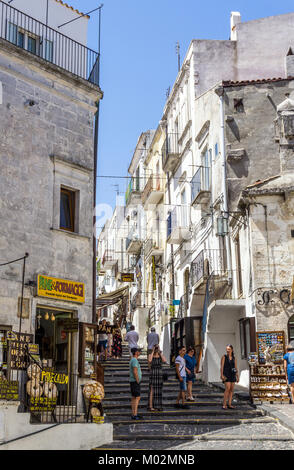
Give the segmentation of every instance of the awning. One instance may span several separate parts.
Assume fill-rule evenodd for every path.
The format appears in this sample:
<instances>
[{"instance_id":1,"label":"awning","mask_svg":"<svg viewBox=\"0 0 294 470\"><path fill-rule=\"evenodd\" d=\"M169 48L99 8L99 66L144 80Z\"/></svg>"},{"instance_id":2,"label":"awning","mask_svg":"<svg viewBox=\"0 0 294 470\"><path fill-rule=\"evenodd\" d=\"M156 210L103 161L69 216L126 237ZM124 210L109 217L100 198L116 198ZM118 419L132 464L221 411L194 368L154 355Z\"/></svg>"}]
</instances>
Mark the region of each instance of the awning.
<instances>
[{"instance_id":1,"label":"awning","mask_svg":"<svg viewBox=\"0 0 294 470\"><path fill-rule=\"evenodd\" d=\"M126 295L127 295L129 287L128 286L116 290L112 292L100 295L96 300L96 307L99 309L115 304L122 300L122 298Z\"/></svg>"}]
</instances>

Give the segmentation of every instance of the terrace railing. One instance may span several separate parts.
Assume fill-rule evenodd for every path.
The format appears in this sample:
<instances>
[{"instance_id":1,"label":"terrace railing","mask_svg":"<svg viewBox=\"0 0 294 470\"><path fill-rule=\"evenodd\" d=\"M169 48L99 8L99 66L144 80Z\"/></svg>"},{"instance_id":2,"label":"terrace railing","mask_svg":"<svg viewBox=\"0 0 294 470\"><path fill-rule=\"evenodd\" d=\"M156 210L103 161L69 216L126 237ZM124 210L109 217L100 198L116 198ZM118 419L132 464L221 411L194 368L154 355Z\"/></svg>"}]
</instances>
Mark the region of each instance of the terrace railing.
<instances>
[{"instance_id":1,"label":"terrace railing","mask_svg":"<svg viewBox=\"0 0 294 470\"><path fill-rule=\"evenodd\" d=\"M80 43L57 31L0 0L0 39L3 39L22 49L26 50L32 54L67 71L96 85L99 85L99 54Z\"/></svg>"}]
</instances>

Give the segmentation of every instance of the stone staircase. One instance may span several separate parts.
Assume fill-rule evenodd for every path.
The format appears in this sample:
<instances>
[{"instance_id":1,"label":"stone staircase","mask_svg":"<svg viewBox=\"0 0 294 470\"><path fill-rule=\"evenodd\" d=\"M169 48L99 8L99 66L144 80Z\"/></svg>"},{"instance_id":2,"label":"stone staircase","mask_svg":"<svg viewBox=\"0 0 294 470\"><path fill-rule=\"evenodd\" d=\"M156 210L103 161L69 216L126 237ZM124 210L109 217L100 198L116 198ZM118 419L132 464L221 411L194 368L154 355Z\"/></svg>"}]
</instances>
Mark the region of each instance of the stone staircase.
<instances>
[{"instance_id":1,"label":"stone staircase","mask_svg":"<svg viewBox=\"0 0 294 470\"><path fill-rule=\"evenodd\" d=\"M181 409L175 408L176 399L179 391L179 385L174 370L167 365L163 366L169 371L169 380L163 384L163 412L157 412L147 411L149 375L146 355L142 354L139 359L142 371L141 396L138 412L144 419L137 421L131 420L131 398L129 380L129 356L127 347L123 345L123 356L120 360L110 359L102 364L105 368L104 376L105 396L103 403L105 414L105 422L113 422L113 437L114 441L105 446L98 448L111 450L120 449L153 449L158 450L177 445L182 442L192 440L203 434L239 425L243 423L258 422L265 422L268 418L264 417L264 413L251 405L248 400L234 398L234 410L222 410L222 404L223 393L216 387L210 386L198 381L193 386L193 394L196 402L187 402L188 409Z\"/></svg>"}]
</instances>

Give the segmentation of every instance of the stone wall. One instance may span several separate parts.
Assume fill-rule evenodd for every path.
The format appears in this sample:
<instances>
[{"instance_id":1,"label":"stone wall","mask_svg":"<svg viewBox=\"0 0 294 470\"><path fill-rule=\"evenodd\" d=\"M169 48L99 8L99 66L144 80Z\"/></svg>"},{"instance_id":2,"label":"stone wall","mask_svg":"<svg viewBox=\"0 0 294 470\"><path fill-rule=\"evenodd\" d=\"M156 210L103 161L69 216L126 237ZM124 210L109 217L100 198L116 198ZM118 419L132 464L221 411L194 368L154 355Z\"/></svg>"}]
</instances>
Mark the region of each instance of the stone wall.
<instances>
[{"instance_id":1,"label":"stone wall","mask_svg":"<svg viewBox=\"0 0 294 470\"><path fill-rule=\"evenodd\" d=\"M10 44L0 41L0 80L3 90L0 118L1 141L0 146L0 191L1 195L0 206L1 231L0 238L0 259L4 262L18 258L29 252L26 268L26 281L35 280L38 273L84 282L86 286L86 302L80 310L80 320L91 320L92 288L92 256L93 172L93 119L96 108L95 102L101 95L97 88L81 79L74 78L70 73L63 73L53 66ZM17 299L21 292L21 264L13 264L0 269L1 294L0 301L0 323L15 326L19 323L16 314ZM61 184L79 192L79 227L77 235L59 230L59 201ZM25 288L25 297L31 298L31 310L33 305L34 289ZM32 327L32 317L23 322L23 331L29 331ZM53 302L68 307L72 307L70 302Z\"/></svg>"}]
</instances>

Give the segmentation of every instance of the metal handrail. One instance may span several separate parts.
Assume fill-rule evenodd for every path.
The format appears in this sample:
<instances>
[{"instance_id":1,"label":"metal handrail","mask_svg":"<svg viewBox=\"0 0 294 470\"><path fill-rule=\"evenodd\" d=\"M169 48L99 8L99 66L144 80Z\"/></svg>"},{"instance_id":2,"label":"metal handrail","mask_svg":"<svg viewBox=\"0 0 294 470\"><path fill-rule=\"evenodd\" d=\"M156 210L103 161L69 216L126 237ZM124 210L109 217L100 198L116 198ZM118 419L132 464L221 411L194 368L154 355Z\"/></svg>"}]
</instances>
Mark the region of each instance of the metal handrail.
<instances>
[{"instance_id":1,"label":"metal handrail","mask_svg":"<svg viewBox=\"0 0 294 470\"><path fill-rule=\"evenodd\" d=\"M0 38L13 44L21 49L24 49L36 56L42 59L94 84L99 86L99 69L100 58L99 53L91 49L46 25L40 21L7 4L0 0Z\"/></svg>"}]
</instances>

